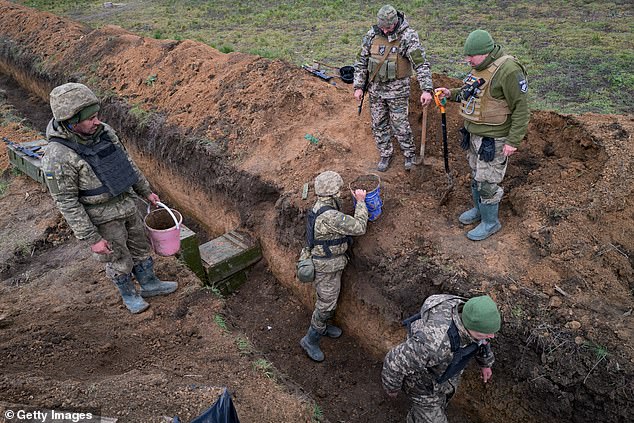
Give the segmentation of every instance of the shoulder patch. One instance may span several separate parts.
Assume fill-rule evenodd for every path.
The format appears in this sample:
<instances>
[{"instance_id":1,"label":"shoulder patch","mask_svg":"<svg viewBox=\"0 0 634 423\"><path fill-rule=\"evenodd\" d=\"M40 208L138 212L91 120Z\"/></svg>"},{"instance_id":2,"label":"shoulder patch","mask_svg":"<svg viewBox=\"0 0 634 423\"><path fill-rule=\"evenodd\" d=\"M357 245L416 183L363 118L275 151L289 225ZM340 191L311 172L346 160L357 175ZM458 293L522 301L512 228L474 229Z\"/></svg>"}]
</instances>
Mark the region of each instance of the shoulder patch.
<instances>
[{"instance_id":1,"label":"shoulder patch","mask_svg":"<svg viewBox=\"0 0 634 423\"><path fill-rule=\"evenodd\" d=\"M517 73L518 84L521 92L525 94L528 90L528 83L526 77L521 73Z\"/></svg>"}]
</instances>

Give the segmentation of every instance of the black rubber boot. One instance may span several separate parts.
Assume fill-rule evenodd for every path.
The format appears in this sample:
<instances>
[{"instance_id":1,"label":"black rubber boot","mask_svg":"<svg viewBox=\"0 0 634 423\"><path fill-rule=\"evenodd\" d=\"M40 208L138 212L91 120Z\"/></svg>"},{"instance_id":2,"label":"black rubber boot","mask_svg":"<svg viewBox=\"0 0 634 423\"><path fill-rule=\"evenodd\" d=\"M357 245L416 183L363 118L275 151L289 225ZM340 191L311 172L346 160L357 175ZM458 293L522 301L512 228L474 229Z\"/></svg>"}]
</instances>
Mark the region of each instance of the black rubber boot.
<instances>
[{"instance_id":1,"label":"black rubber boot","mask_svg":"<svg viewBox=\"0 0 634 423\"><path fill-rule=\"evenodd\" d=\"M154 296L170 294L176 290L179 285L175 282L164 282L159 280L154 273L153 268L153 260L151 256L133 266L133 274L141 286L140 295L145 298Z\"/></svg>"},{"instance_id":2,"label":"black rubber boot","mask_svg":"<svg viewBox=\"0 0 634 423\"><path fill-rule=\"evenodd\" d=\"M332 325L327 325L327 327L325 335L329 337L330 338L339 338L342 334L342 329L336 326Z\"/></svg>"},{"instance_id":3,"label":"black rubber boot","mask_svg":"<svg viewBox=\"0 0 634 423\"><path fill-rule=\"evenodd\" d=\"M322 336L311 325L306 335L300 341L300 345L306 352L309 357L316 362L320 362L324 360L324 355L319 346L319 342Z\"/></svg>"},{"instance_id":4,"label":"black rubber boot","mask_svg":"<svg viewBox=\"0 0 634 423\"><path fill-rule=\"evenodd\" d=\"M125 274L112 279L119 290L125 305L131 313L136 314L144 311L150 306L137 292L132 281L130 274Z\"/></svg>"}]
</instances>

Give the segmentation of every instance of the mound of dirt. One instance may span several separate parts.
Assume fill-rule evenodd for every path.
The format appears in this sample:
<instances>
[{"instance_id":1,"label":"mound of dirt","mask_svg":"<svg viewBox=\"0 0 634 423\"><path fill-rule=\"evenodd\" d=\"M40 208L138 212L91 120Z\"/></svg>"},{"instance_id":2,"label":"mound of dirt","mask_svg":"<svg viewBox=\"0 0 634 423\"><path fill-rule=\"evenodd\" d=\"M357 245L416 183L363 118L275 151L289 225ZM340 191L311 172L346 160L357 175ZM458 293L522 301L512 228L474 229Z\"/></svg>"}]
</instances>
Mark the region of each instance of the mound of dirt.
<instances>
[{"instance_id":1,"label":"mound of dirt","mask_svg":"<svg viewBox=\"0 0 634 423\"><path fill-rule=\"evenodd\" d=\"M500 212L503 230L484 242L472 243L456 218L470 203L469 170L456 141L461 120L454 105L448 106L449 162L456 185L445 204L438 202L448 184L443 165L439 112L431 108L428 118L427 165L405 173L402 156L396 154L389 171L381 175L383 214L355 245L356 258L346 272L338 316L341 325L378 358L404 336L398 320L415 312L427 295L442 292L492 295L501 307L505 324L495 343L498 358L495 385L484 390L471 373L456 403L478 411L478 418L489 421L620 421L632 414L634 362L633 345L634 232L632 116L566 115L543 111L533 111L528 134L517 154L511 157ZM145 39L112 26L92 30L62 19L2 1L1 37L17 49L0 50L0 69L44 99L51 86L71 79L84 82L104 95L103 119L117 129L157 190L213 235L242 225L260 238L269 270L308 308L312 302L311 287L299 286L293 278L293 264L303 240L303 214L314 198L301 199L302 186L323 170L337 170L347 182L374 171L378 158L371 134L367 107L359 118L350 85L332 85L286 63L239 53L223 54L198 42ZM414 134L420 134L421 106L412 99L410 113ZM434 86L455 86L460 82L434 73ZM313 363L305 362L304 374L310 374ZM411 99L421 96L415 88Z\"/></svg>"}]
</instances>

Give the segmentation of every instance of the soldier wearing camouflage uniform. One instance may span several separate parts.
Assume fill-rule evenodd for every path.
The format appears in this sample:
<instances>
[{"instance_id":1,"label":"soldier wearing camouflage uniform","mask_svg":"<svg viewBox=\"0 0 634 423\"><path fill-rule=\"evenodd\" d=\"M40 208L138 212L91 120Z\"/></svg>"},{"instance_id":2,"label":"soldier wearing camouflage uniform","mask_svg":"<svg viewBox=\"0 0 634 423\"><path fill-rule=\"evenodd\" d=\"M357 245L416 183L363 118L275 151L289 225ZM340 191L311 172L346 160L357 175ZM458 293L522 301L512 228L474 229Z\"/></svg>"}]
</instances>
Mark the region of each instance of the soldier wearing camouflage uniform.
<instances>
[{"instance_id":1,"label":"soldier wearing camouflage uniform","mask_svg":"<svg viewBox=\"0 0 634 423\"><path fill-rule=\"evenodd\" d=\"M365 234L368 218L368 212L365 201L366 191L358 189L352 193L356 200L354 216L346 215L340 211L340 191L343 185L343 180L338 173L331 171L325 171L318 175L314 182L315 193L318 198L312 209L315 214L324 207L330 208L317 216L314 223L314 236L315 244L310 252L315 266L315 278L314 282L317 298L307 335L301 339L300 344L312 360L320 362L324 360L324 355L319 346L320 339L323 335L333 338L341 337L342 331L339 327L327 323L334 316L341 285L341 279L342 273L348 261L347 253L350 237Z\"/></svg>"},{"instance_id":2,"label":"soldier wearing camouflage uniform","mask_svg":"<svg viewBox=\"0 0 634 423\"><path fill-rule=\"evenodd\" d=\"M371 28L363 38L361 50L355 68L354 83L354 96L359 102L367 88L370 98L372 128L376 144L381 156L377 169L383 172L387 170L393 154L392 135L396 138L405 157L405 169L410 171L415 155L415 147L408 117L410 90L410 78L414 69L422 92L420 100L425 108L432 100L432 80L430 67L416 31L412 29L403 14L390 5L385 5L378 12L376 25Z\"/></svg>"},{"instance_id":3,"label":"soldier wearing camouflage uniform","mask_svg":"<svg viewBox=\"0 0 634 423\"><path fill-rule=\"evenodd\" d=\"M419 315L414 316L408 330L407 340L391 349L385 357L382 372L383 387L390 397L396 397L401 390L410 398L412 405L407 417L407 423L446 423L445 407L455 393L463 371L473 357L481 369L482 380L486 383L492 376L491 367L495 359L488 342L500 328L501 319L496 305L489 296L474 297L465 302L463 298L451 295L431 295L423 304Z\"/></svg>"},{"instance_id":4,"label":"soldier wearing camouflage uniform","mask_svg":"<svg viewBox=\"0 0 634 423\"><path fill-rule=\"evenodd\" d=\"M111 278L119 290L125 305L133 313L139 313L147 309L150 305L142 298L172 293L177 289L177 282L162 282L155 275L148 241L135 201L137 194L154 204L161 200L151 190L148 182L130 158L113 129L98 119L99 101L93 92L83 84L67 83L53 89L50 95L50 105L54 116L47 126L46 134L49 142L42 164L47 184L56 205L73 231L76 237L89 243L93 252L101 261L106 263L106 275ZM140 294L136 289L132 280L133 274L140 285Z\"/></svg>"},{"instance_id":5,"label":"soldier wearing camouflage uniform","mask_svg":"<svg viewBox=\"0 0 634 423\"><path fill-rule=\"evenodd\" d=\"M478 226L467 232L467 238L476 241L483 240L501 229L501 224L498 218L499 204L505 191L500 185L505 175L510 156L515 153L527 131L530 114L528 107L528 86L525 68L512 56L506 55L501 46L495 44L490 34L483 30L474 30L465 41L464 52L467 60L473 69L465 79L463 87L450 90L443 87L438 89L442 96L461 103L460 114L465 120L465 126L461 131L463 135L462 146L467 152L467 158L472 171L471 189L474 206L460 215L459 221L466 225L479 222Z\"/></svg>"}]
</instances>

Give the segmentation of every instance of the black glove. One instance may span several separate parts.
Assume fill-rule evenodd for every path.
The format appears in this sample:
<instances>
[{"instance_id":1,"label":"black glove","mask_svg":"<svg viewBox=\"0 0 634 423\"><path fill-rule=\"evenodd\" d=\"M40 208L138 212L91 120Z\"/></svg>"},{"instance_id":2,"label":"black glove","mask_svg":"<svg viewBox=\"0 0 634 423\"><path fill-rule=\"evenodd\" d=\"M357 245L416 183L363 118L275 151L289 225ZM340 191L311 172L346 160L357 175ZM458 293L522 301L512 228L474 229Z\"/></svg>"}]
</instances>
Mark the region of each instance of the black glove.
<instances>
[{"instance_id":1,"label":"black glove","mask_svg":"<svg viewBox=\"0 0 634 423\"><path fill-rule=\"evenodd\" d=\"M479 159L485 162L490 162L494 160L495 154L495 139L490 137L483 137L482 142L480 148L478 152L479 156Z\"/></svg>"},{"instance_id":2,"label":"black glove","mask_svg":"<svg viewBox=\"0 0 634 423\"><path fill-rule=\"evenodd\" d=\"M468 150L470 146L470 134L464 127L459 130L459 131L462 135L462 139L460 145L463 150Z\"/></svg>"}]
</instances>

